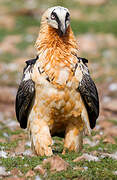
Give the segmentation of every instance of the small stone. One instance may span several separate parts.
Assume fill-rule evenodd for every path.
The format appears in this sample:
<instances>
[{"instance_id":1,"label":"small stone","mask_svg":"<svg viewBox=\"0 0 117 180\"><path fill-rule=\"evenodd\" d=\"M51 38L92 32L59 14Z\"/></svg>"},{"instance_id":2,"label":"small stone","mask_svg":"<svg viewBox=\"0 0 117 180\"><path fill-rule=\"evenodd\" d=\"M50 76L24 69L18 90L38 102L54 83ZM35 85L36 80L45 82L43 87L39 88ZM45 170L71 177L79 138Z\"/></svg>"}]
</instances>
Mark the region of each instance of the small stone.
<instances>
[{"instance_id":1,"label":"small stone","mask_svg":"<svg viewBox=\"0 0 117 180\"><path fill-rule=\"evenodd\" d=\"M8 171L7 173L5 167L0 166L0 176L9 176L10 174Z\"/></svg>"},{"instance_id":2,"label":"small stone","mask_svg":"<svg viewBox=\"0 0 117 180\"><path fill-rule=\"evenodd\" d=\"M115 140L111 137L107 137L102 141L105 143L107 143L116 144Z\"/></svg>"},{"instance_id":3,"label":"small stone","mask_svg":"<svg viewBox=\"0 0 117 180\"><path fill-rule=\"evenodd\" d=\"M60 157L58 156L55 156L51 157L47 159L46 158L43 162L43 164L50 163L50 170L52 171L56 170L54 171L60 171L65 170L63 171L67 170L67 169L69 166L69 164Z\"/></svg>"},{"instance_id":4,"label":"small stone","mask_svg":"<svg viewBox=\"0 0 117 180\"><path fill-rule=\"evenodd\" d=\"M31 147L31 141L27 141L25 144L25 146L27 146Z\"/></svg>"},{"instance_id":5,"label":"small stone","mask_svg":"<svg viewBox=\"0 0 117 180\"><path fill-rule=\"evenodd\" d=\"M82 167L77 166L72 169L77 170L81 170L81 171L85 169Z\"/></svg>"},{"instance_id":6,"label":"small stone","mask_svg":"<svg viewBox=\"0 0 117 180\"><path fill-rule=\"evenodd\" d=\"M95 161L99 161L99 158L96 156L95 156L88 154L84 153L86 154L81 155L83 156L77 157L77 158L73 160L73 162L77 162L82 160Z\"/></svg>"},{"instance_id":7,"label":"small stone","mask_svg":"<svg viewBox=\"0 0 117 180\"><path fill-rule=\"evenodd\" d=\"M88 170L88 167L84 167L84 170Z\"/></svg>"},{"instance_id":8,"label":"small stone","mask_svg":"<svg viewBox=\"0 0 117 180\"><path fill-rule=\"evenodd\" d=\"M113 83L109 85L109 90L112 91L117 91L117 83Z\"/></svg>"},{"instance_id":9,"label":"small stone","mask_svg":"<svg viewBox=\"0 0 117 180\"><path fill-rule=\"evenodd\" d=\"M3 158L7 158L7 153L5 151L1 150L0 153L0 157Z\"/></svg>"},{"instance_id":10,"label":"small stone","mask_svg":"<svg viewBox=\"0 0 117 180\"><path fill-rule=\"evenodd\" d=\"M43 180L37 175L35 178L35 180Z\"/></svg>"},{"instance_id":11,"label":"small stone","mask_svg":"<svg viewBox=\"0 0 117 180\"><path fill-rule=\"evenodd\" d=\"M16 168L15 168L11 170L11 174L15 176L16 175L20 175L21 177L22 173L20 172L21 171Z\"/></svg>"},{"instance_id":12,"label":"small stone","mask_svg":"<svg viewBox=\"0 0 117 180\"><path fill-rule=\"evenodd\" d=\"M39 165L35 167L34 170L38 172L42 175L44 175L46 171L45 170L42 166L43 165Z\"/></svg>"},{"instance_id":13,"label":"small stone","mask_svg":"<svg viewBox=\"0 0 117 180\"><path fill-rule=\"evenodd\" d=\"M33 151L32 153L31 149L28 149L24 151L23 154L23 155L28 156L32 156L33 155Z\"/></svg>"},{"instance_id":14,"label":"small stone","mask_svg":"<svg viewBox=\"0 0 117 180\"><path fill-rule=\"evenodd\" d=\"M26 179L27 177L31 177L35 176L35 172L31 170L30 170L26 173L25 177L26 175Z\"/></svg>"},{"instance_id":15,"label":"small stone","mask_svg":"<svg viewBox=\"0 0 117 180\"><path fill-rule=\"evenodd\" d=\"M117 175L117 171L114 171L114 174Z\"/></svg>"}]
</instances>

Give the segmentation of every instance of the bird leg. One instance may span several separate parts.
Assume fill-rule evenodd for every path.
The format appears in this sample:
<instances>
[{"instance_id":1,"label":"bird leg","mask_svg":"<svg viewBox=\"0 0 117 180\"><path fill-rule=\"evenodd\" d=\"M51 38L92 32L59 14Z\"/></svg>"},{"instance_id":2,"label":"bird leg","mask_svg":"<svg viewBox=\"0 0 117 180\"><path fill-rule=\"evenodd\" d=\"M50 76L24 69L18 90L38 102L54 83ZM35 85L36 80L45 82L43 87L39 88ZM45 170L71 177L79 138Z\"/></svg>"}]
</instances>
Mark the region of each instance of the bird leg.
<instances>
[{"instance_id":1,"label":"bird leg","mask_svg":"<svg viewBox=\"0 0 117 180\"><path fill-rule=\"evenodd\" d=\"M36 154L42 156L46 155L47 156L51 156L53 154L52 151L52 147L51 149L52 144L52 140L49 129L48 125L43 121L41 120L34 120L31 125L30 127L31 127L30 131L31 135L32 149L34 150Z\"/></svg>"},{"instance_id":2,"label":"bird leg","mask_svg":"<svg viewBox=\"0 0 117 180\"><path fill-rule=\"evenodd\" d=\"M75 122L68 124L67 128L66 129L65 137L64 146L63 154L65 154L65 152L68 148L69 151L73 151L77 152L81 150L83 145L83 137L84 125L80 117L79 120L76 122Z\"/></svg>"}]
</instances>

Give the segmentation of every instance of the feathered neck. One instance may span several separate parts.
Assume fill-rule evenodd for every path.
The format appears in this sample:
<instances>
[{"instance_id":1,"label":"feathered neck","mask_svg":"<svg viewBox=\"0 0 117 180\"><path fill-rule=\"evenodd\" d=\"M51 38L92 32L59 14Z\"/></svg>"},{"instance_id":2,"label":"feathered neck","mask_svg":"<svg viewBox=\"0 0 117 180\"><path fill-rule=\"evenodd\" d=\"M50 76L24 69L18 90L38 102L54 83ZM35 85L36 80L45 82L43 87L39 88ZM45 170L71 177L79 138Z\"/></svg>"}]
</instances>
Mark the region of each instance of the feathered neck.
<instances>
[{"instance_id":1,"label":"feathered neck","mask_svg":"<svg viewBox=\"0 0 117 180\"><path fill-rule=\"evenodd\" d=\"M45 74L49 77L50 80L52 80L52 83L57 85L57 87L59 83L60 88L64 86L68 80L69 81L72 78L75 66L77 62L77 59L75 55L77 55L78 54L77 43L75 39L72 31L70 26L68 27L67 32L65 36L60 37L56 29L53 28L49 26L45 20L46 18L43 17L38 38L37 39L35 46L37 50L37 54L39 55L39 58L36 63L38 68L38 66L43 69Z\"/></svg>"},{"instance_id":2,"label":"feathered neck","mask_svg":"<svg viewBox=\"0 0 117 180\"><path fill-rule=\"evenodd\" d=\"M62 85L65 84L66 81L70 80L73 75L73 69L74 69L77 62L77 59L75 55L77 55L78 54L77 43L75 39L72 31L70 26L68 27L67 32L65 36L60 37L56 29L53 28L48 25L42 18L42 21L38 38L37 39L35 46L37 50L37 54L39 55L39 59L37 61L37 66L41 67L49 78L50 79L51 79L53 83L62 84ZM62 76L64 70L65 73L67 73L67 75L63 75Z\"/></svg>"},{"instance_id":3,"label":"feathered neck","mask_svg":"<svg viewBox=\"0 0 117 180\"><path fill-rule=\"evenodd\" d=\"M48 59L50 62L52 56L54 59L60 61L64 63L64 59L65 60L69 62L70 62L70 59L71 55L76 54L78 53L77 44L77 43L74 36L70 26L68 27L66 35L60 37L56 29L53 28L48 25L45 19L45 17L42 18L42 20L39 35L36 42L35 46L37 50L37 54L40 55L44 53L44 55L45 56L49 57L49 59L47 57L46 60ZM47 52L45 53L43 52ZM58 60L57 58L58 56Z\"/></svg>"}]
</instances>

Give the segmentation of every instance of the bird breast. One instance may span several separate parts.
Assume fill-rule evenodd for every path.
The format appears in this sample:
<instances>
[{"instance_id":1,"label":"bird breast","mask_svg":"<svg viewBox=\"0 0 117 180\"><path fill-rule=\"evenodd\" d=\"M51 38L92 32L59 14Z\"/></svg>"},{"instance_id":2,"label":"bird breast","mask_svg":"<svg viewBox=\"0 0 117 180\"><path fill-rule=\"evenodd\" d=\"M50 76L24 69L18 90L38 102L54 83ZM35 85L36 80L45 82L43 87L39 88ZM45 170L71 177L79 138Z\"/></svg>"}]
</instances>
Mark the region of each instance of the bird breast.
<instances>
[{"instance_id":1,"label":"bird breast","mask_svg":"<svg viewBox=\"0 0 117 180\"><path fill-rule=\"evenodd\" d=\"M39 119L44 119L48 124L51 127L57 123L61 124L61 125L68 122L68 119L71 118L73 119L78 117L79 115L80 117L82 106L82 102L80 94L77 92L76 91L76 84L78 87L78 82L74 76L68 82L69 73L67 68L63 69L61 69L59 76L59 78L55 81L52 82L47 80L47 77L45 73L40 74L37 67L35 70L33 76L33 77L35 81L35 90L36 88L35 94L34 103L29 117L32 119L36 117Z\"/></svg>"}]
</instances>

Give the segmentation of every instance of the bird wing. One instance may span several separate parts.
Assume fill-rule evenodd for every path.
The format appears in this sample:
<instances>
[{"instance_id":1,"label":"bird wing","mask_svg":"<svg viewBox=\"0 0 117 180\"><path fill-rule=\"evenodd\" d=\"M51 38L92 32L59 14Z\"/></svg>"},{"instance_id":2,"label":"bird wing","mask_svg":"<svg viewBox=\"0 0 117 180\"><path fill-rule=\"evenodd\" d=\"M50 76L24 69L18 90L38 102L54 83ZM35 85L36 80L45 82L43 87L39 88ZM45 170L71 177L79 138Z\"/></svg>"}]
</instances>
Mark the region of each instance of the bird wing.
<instances>
[{"instance_id":1,"label":"bird wing","mask_svg":"<svg viewBox=\"0 0 117 180\"><path fill-rule=\"evenodd\" d=\"M79 58L78 56L78 61L77 65L80 69L82 72L82 77L79 83L79 85L77 89L78 93L79 91L84 102L85 106L86 109L88 114L90 126L92 130L94 128L96 123L96 119L98 118L99 114L99 101L98 94L96 86L93 81L91 77L90 78L90 74L87 66L88 60L87 60L84 58Z\"/></svg>"},{"instance_id":2,"label":"bird wing","mask_svg":"<svg viewBox=\"0 0 117 180\"><path fill-rule=\"evenodd\" d=\"M37 59L38 58L26 61L26 67L24 69L23 73L23 77L18 89L16 97L15 106L16 115L18 122L19 120L20 126L20 127L25 129L27 127L27 123L28 115L30 111L31 105L34 97L35 91L35 84L33 80L31 79L31 75L33 68L34 65Z\"/></svg>"}]
</instances>

